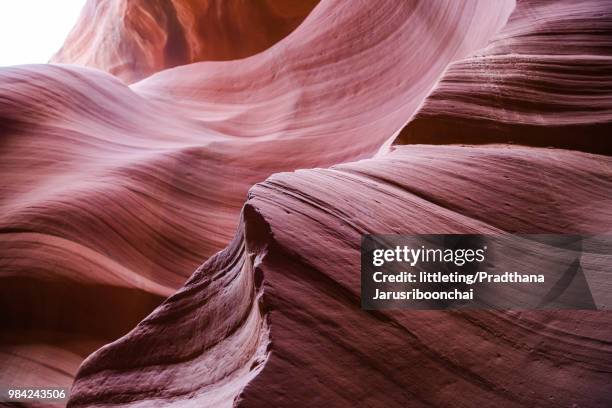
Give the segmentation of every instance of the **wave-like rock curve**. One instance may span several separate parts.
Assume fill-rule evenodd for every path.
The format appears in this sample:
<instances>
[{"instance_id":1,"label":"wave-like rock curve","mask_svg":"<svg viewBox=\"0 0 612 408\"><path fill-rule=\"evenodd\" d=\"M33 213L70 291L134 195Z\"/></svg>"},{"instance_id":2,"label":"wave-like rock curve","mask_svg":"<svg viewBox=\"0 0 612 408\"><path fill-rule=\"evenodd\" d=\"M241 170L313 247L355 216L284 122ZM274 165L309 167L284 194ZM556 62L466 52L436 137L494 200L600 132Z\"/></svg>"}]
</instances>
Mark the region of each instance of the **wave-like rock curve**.
<instances>
[{"instance_id":1,"label":"wave-like rock curve","mask_svg":"<svg viewBox=\"0 0 612 408\"><path fill-rule=\"evenodd\" d=\"M83 380L73 387L70 406L110 405L114 404L139 406L145 403L152 406L175 403L182 406L231 407L242 389L261 370L269 352L268 325L262 298L263 291L260 264L267 251L265 236L268 232L251 207L244 209L244 223L240 224L237 236L225 250L212 257L192 275L188 282L125 337L100 349L81 366L79 373Z\"/></svg>"},{"instance_id":2,"label":"wave-like rock curve","mask_svg":"<svg viewBox=\"0 0 612 408\"><path fill-rule=\"evenodd\" d=\"M51 363L33 360L16 373L29 380L47 363L52 380L66 384L83 355L126 332L176 288L197 265L230 242L229 247L209 259L180 290L123 337L99 349L82 364L74 384L70 405L318 406L449 406L606 406L611 404L610 313L585 312L369 312L359 309L359 241L362 233L525 232L610 232L612 182L610 157L574 151L500 145L477 148L476 143L511 142L606 152L603 134L609 130L606 40L610 14L602 1L585 8L567 3L521 2L500 34L487 48L473 55L507 21L513 2L359 2L322 1L296 30L266 51L239 61L205 62L165 70L129 87L103 72L63 65L22 67L0 70L0 169L4 177L0 206L2 303L3 355L22 356L34 349L52 353ZM443 73L442 80L397 140L399 144L371 159L324 169L289 171L369 158L407 122ZM565 114L556 117L542 94L551 94L554 81L560 82L555 102ZM483 92L497 77L502 96L489 100ZM568 142L569 130L593 133L587 142ZM564 38L566 54L551 48L551 32ZM417 142L470 144L462 147L422 146ZM456 127L443 127L446 115L457 116ZM544 65L536 79L520 76L537 68ZM16 366L0 369L0 378L7 378ZM531 104L537 119L525 113L524 104ZM464 130L474 138L452 139ZM448 63L472 54L445 71Z\"/></svg>"},{"instance_id":3,"label":"wave-like rock curve","mask_svg":"<svg viewBox=\"0 0 612 408\"><path fill-rule=\"evenodd\" d=\"M612 154L611 128L612 124L612 56L610 45L612 22L610 2L598 0L580 1L525 1L519 2L507 24L487 47L468 58L451 64L443 77L414 118L402 131L395 142L400 144L499 143L515 143L524 145L567 148L602 154Z\"/></svg>"},{"instance_id":4,"label":"wave-like rock curve","mask_svg":"<svg viewBox=\"0 0 612 408\"><path fill-rule=\"evenodd\" d=\"M243 218L248 231L250 221L266 232L254 247L265 248L258 270L244 270L254 277L264 276L263 305L257 309L267 317L270 333L270 354L261 372L249 383L234 403L239 406L405 406L407 400L414 406L469 407L476 405L502 407L608 406L612 403L610 387L612 368L607 362L612 349L609 312L456 312L362 311L359 306L359 243L363 233L596 233L609 232L612 187L611 158L572 151L508 146L475 147L421 146L392 146L391 152L372 159L322 170L306 170L275 175L251 189ZM106 374L102 371L87 371L77 377L74 401L107 401L90 386ZM93 354L84 367L114 363L98 354ZM116 349L129 349L139 343L138 338L129 334ZM513 21L520 21L525 5L520 5ZM475 130L488 135L486 123ZM589 126L576 118L574 126ZM432 105L428 98L422 110ZM129 369L116 375L131 375ZM122 403L135 402L127 397ZM183 332L195 330L189 325Z\"/></svg>"},{"instance_id":5,"label":"wave-like rock curve","mask_svg":"<svg viewBox=\"0 0 612 408\"><path fill-rule=\"evenodd\" d=\"M497 4L469 0L464 2L442 1L437 3L381 1L358 4L323 1L293 33L264 52L239 61L202 62L163 71L129 87L114 77L97 70L61 64L13 67L0 70L0 171L2 175L0 209L0 298L3 306L2 325L8 337L2 348L8 350L25 345L46 346L49 337L68 336L61 343L72 356L82 356L125 333L177 288L200 263L226 246L232 239L248 189L276 172L327 166L372 155L382 143L402 127L449 63L479 48L504 24L514 4L510 1ZM75 363L58 375L63 384L74 372ZM3 365L1 375L9 378L19 368ZM26 378L34 372L29 366L19 373ZM89 346L86 352L78 344L82 337Z\"/></svg>"},{"instance_id":6,"label":"wave-like rock curve","mask_svg":"<svg viewBox=\"0 0 612 408\"><path fill-rule=\"evenodd\" d=\"M71 405L105 404L173 403L180 393L182 403L189 404L223 367L232 367L245 348L251 349L247 366L261 370L235 401L236 393L228 394L224 404L245 407L377 406L404 407L408 400L413 407L509 407L608 406L612 401L610 386L612 367L607 358L612 351L612 314L597 312L460 312L368 311L360 309L359 252L362 233L485 233L528 232L575 233L602 232L602 221L612 218L612 175L593 177L612 165L610 157L565 151L512 147L447 147L415 146L397 148L388 156L320 170L307 170L276 175L252 188L243 213L244 227L239 229L237 241L198 270L183 289L124 338L92 355L83 365L75 383ZM270 355L261 369L264 344L259 331L235 351L226 349L222 362L211 367L197 362L219 355L215 347L205 348L221 322L242 320L241 329L225 328L220 333L219 347L249 327L247 304L260 321L267 321L270 332ZM225 302L226 296L232 296L237 286L247 290L211 318L209 309ZM199 382L179 373L200 369ZM244 233L248 238L236 261L238 243ZM226 288L213 297L210 281ZM181 357L194 347L199 351L186 359ZM147 355L134 355L133 350L145 347ZM165 349L179 338L180 348ZM135 378L146 387L130 386ZM498 207L512 209L505 214ZM254 340L261 342L255 352ZM255 290L263 279L263 289Z\"/></svg>"},{"instance_id":7,"label":"wave-like rock curve","mask_svg":"<svg viewBox=\"0 0 612 408\"><path fill-rule=\"evenodd\" d=\"M88 0L76 25L70 33L63 46L52 58L52 62L78 64L102 69L130 83L167 68L206 60L227 60L243 58L264 50L284 37L299 25L319 0L258 0L252 1L230 0L183 0L179 1L109 0Z\"/></svg>"}]
</instances>

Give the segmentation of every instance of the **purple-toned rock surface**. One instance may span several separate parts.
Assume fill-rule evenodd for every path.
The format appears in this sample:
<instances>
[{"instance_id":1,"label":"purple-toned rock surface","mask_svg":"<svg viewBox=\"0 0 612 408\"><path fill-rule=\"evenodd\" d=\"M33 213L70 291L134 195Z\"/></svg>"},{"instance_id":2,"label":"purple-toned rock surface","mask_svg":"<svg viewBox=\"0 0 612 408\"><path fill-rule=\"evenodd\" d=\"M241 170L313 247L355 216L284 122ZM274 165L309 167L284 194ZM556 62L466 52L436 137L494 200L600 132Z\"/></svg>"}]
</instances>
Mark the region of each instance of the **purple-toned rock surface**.
<instances>
[{"instance_id":1,"label":"purple-toned rock surface","mask_svg":"<svg viewBox=\"0 0 612 408\"><path fill-rule=\"evenodd\" d=\"M414 118L400 133L397 142L410 144L489 143L515 143L534 146L557 147L586 151L602 154L612 154L610 126L612 119L612 53L610 47L612 24L610 1L588 0L578 2L569 0L551 1L526 1L519 2L506 25L487 46L470 57L451 64L443 77Z\"/></svg>"},{"instance_id":2,"label":"purple-toned rock surface","mask_svg":"<svg viewBox=\"0 0 612 408\"><path fill-rule=\"evenodd\" d=\"M137 52L129 48L119 57L114 53L133 33L97 48L77 46L93 15L85 12L63 51L76 46L66 61L77 62L77 54L89 56L87 63L130 80L152 72L161 71L128 87L106 72L63 64L13 67L0 69L0 310L1 383L14 376L27 385L70 384L76 374L69 406L413 407L604 407L612 405L612 315L608 312L566 311L532 312L453 312L365 311L360 308L359 241L365 233L606 233L612 230L612 162L607 137L611 129L610 53L612 6L610 2L462 1L389 1L343 2L322 0L296 29L266 50L241 60L201 62L165 69L209 56L170 63L158 56L145 68L114 72L113 58L124 59ZM120 27L142 26L168 37L167 24L144 19L145 3L135 2L137 13ZM269 9L230 1L228 8L269 21ZM195 16L208 15L193 2L172 1L176 9L190 8ZM106 10L101 35L117 25L116 13ZM209 35L222 36L213 27L207 35L189 37L204 50ZM227 28L244 34L263 22L255 18L246 26ZM138 43L147 55L162 55L151 45ZM276 34L257 44L263 48L283 36ZM249 55L229 39L236 56Z\"/></svg>"},{"instance_id":3,"label":"purple-toned rock surface","mask_svg":"<svg viewBox=\"0 0 612 408\"><path fill-rule=\"evenodd\" d=\"M612 402L610 391L612 314L595 312L450 312L366 311L360 309L359 244L363 233L415 233L604 232L602 221L611 218L612 177L593 178L612 163L609 157L564 151L516 147L474 147L402 146L384 157L324 169L279 174L255 186L249 194L235 241L197 270L188 283L127 336L95 353L82 366L73 390L73 405L143 402L232 406L233 397L239 406L407 406L470 407L475 405L512 407L605 406ZM235 398L245 381L256 375L243 392ZM211 366L205 362L219 357L224 363ZM512 209L509 216L499 209Z\"/></svg>"}]
</instances>

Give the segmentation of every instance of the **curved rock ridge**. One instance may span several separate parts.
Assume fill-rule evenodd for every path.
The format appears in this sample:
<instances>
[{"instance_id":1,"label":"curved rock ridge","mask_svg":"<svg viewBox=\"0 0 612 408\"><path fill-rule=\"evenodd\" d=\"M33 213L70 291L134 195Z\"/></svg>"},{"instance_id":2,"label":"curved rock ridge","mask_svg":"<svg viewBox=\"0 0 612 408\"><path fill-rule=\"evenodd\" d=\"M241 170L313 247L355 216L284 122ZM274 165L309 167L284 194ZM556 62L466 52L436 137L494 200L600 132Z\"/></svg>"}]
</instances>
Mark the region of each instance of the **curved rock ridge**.
<instances>
[{"instance_id":1,"label":"curved rock ridge","mask_svg":"<svg viewBox=\"0 0 612 408\"><path fill-rule=\"evenodd\" d=\"M263 305L272 345L265 365L234 401L237 406L392 406L440 407L607 406L612 403L610 354L612 350L611 314L607 312L458 312L362 311L359 306L359 242L363 233L610 233L612 210L612 163L609 157L572 151L508 146L410 146L392 146L391 152L372 159L334 167L277 174L252 188L245 209L244 223L247 231L251 222L266 233L257 235L253 248L266 247L257 272L242 269L259 281L259 274L264 277ZM121 360L95 353L84 367L97 367L77 375L72 402L89 401L104 405L130 393L96 395L94 384L119 375L128 377L138 370L122 366ZM130 334L106 350L125 357L126 350L137 348L144 338ZM132 404L153 405L164 393L163 388L140 400L129 399ZM192 323L177 332L200 334ZM190 398L165 400L169 403L188 404ZM144 83L157 83L160 91L164 82L154 77ZM171 87L188 98L188 88ZM204 279L196 274L189 285Z\"/></svg>"},{"instance_id":2,"label":"curved rock ridge","mask_svg":"<svg viewBox=\"0 0 612 408\"><path fill-rule=\"evenodd\" d=\"M52 58L52 62L69 63L94 67L104 70L130 83L167 68L207 60L227 60L243 58L264 50L284 37L299 25L319 0L256 0L252 1L232 0L88 0L78 21L61 48Z\"/></svg>"},{"instance_id":3,"label":"curved rock ridge","mask_svg":"<svg viewBox=\"0 0 612 408\"><path fill-rule=\"evenodd\" d=\"M442 407L550 407L567 406L598 407L611 405L612 314L607 312L381 311L365 311L360 309L359 248L363 233L590 233L610 233L612 212L612 158L569 151L504 146L484 147L398 146L387 156L334 167L277 174L251 189L237 237L230 247L207 262L185 286L128 335L94 354L80 367L69 406L123 404L142 406L201 404L220 407L220 400L199 400L200 392L231 368L241 365L240 387L255 374L244 374L255 358L258 373L235 401L237 407L387 406ZM234 401L238 387L232 387L222 404ZM269 355L263 352L269 329ZM231 382L237 374L224 377Z\"/></svg>"},{"instance_id":4,"label":"curved rock ridge","mask_svg":"<svg viewBox=\"0 0 612 408\"><path fill-rule=\"evenodd\" d=\"M492 44L475 54L505 24L514 2L400 1L339 2L323 0L296 30L267 50L241 60L197 63L165 70L128 87L112 76L93 69L56 65L0 69L0 280L0 357L0 380L16 376L29 385L67 384L81 358L107 342L80 366L69 406L378 406L505 407L612 406L611 314L607 312L366 312L359 308L359 242L362 233L525 232L610 233L612 178L610 157L574 151L502 145L479 147L470 144L503 141L608 152L604 136L609 124L608 9L604 3L522 2ZM133 3L147 38L164 39L174 26L166 20L156 2L100 3L109 6ZM301 170L371 157L408 122L452 60L473 56L451 68L397 141L411 146L395 146L378 157L325 169ZM158 44L173 44L182 51L180 35L139 47L163 68L172 59L155 51ZM227 248L208 259L176 294L135 325L178 287L198 264L231 242ZM418 136L446 143L470 143L466 146L417 146ZM493 82L503 92L491 99L482 88ZM98 67L108 69L111 44ZM563 39L562 51L550 44L554 36ZM444 115L460 117L451 130ZM422 122L427 110L437 120ZM569 137L581 133L591 137L575 140ZM452 139L464 132L473 139ZM151 5L151 15L138 14Z\"/></svg>"},{"instance_id":5,"label":"curved rock ridge","mask_svg":"<svg viewBox=\"0 0 612 408\"><path fill-rule=\"evenodd\" d=\"M499 143L515 143L534 146L552 146L612 155L612 76L612 50L610 46L612 27L612 6L607 0L572 1L543 1L521 0L507 23L487 47L470 57L451 64L439 83L412 120L401 132L395 142L400 144Z\"/></svg>"},{"instance_id":6,"label":"curved rock ridge","mask_svg":"<svg viewBox=\"0 0 612 408\"><path fill-rule=\"evenodd\" d=\"M253 208L247 206L244 210L245 225L240 224L237 236L227 248L211 258L198 269L181 289L167 300L125 337L101 348L84 361L79 371L80 380L73 387L69 406L152 406L167 405L207 407L232 407L241 390L262 368L267 357L269 344L267 319L262 298L263 291L260 264L267 251L267 236L269 231Z\"/></svg>"},{"instance_id":7,"label":"curved rock ridge","mask_svg":"<svg viewBox=\"0 0 612 408\"><path fill-rule=\"evenodd\" d=\"M277 172L330 165L369 156L405 123L450 62L480 48L506 21L514 2L467 1L463 2L371 1L358 4L324 0L295 31L268 50L243 60L198 63L167 70L129 87L109 74L93 69L60 64L12 67L0 70L0 232L0 300L4 313L0 317L7 340L1 342L3 351L27 346L60 349L74 357L71 367L57 375L64 379L73 374L76 359L124 334L183 283L192 271L231 241L249 187ZM35 376L32 366L0 366L0 375ZM80 346L79 339L87 339L85 352ZM46 370L41 359L39 369Z\"/></svg>"}]
</instances>

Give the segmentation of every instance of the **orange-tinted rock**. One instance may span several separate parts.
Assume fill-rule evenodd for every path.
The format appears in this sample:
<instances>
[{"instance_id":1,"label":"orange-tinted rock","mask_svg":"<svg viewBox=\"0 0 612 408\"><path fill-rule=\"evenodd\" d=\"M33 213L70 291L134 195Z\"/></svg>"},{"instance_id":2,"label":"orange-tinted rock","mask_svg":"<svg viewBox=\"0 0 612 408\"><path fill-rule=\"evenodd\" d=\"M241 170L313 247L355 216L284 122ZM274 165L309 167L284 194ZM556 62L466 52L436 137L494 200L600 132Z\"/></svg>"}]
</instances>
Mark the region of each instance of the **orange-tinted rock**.
<instances>
[{"instance_id":1,"label":"orange-tinted rock","mask_svg":"<svg viewBox=\"0 0 612 408\"><path fill-rule=\"evenodd\" d=\"M52 57L52 62L70 63L100 68L113 74L130 83L167 68L202 61L239 59L262 51L278 41L297 27L316 4L318 0L172 0L88 0L78 21L61 49Z\"/></svg>"}]
</instances>

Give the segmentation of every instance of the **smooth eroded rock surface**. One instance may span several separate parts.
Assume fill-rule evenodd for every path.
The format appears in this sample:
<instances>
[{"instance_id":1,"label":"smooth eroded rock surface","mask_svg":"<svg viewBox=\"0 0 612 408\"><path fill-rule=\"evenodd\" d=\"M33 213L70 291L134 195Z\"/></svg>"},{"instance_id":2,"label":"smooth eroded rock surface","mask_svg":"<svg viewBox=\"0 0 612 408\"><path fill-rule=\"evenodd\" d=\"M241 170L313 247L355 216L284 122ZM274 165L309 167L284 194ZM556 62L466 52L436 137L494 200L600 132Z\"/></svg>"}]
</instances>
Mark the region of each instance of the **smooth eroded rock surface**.
<instances>
[{"instance_id":1,"label":"smooth eroded rock surface","mask_svg":"<svg viewBox=\"0 0 612 408\"><path fill-rule=\"evenodd\" d=\"M77 23L61 48L52 58L52 62L69 63L99 68L115 75L128 83L136 81L166 68L207 60L229 60L243 58L264 50L281 39L297 27L317 3L316 0L110 0L88 0Z\"/></svg>"},{"instance_id":2,"label":"smooth eroded rock surface","mask_svg":"<svg viewBox=\"0 0 612 408\"><path fill-rule=\"evenodd\" d=\"M598 407L612 406L612 315L608 312L456 312L362 311L359 300L359 244L362 233L606 233L612 231L612 162L610 158L610 2L462 1L383 1L343 2L323 0L317 4L266 2L166 2L89 2L58 60L94 66L116 74L64 64L11 67L0 69L0 285L0 380L17 377L25 384L73 384L70 406L282 406ZM256 31L252 44L234 41ZM271 32L256 29L282 20ZM96 31L88 30L95 19L103 19ZM247 57L241 60L192 62ZM123 83L149 76L129 86Z\"/></svg>"}]
</instances>

